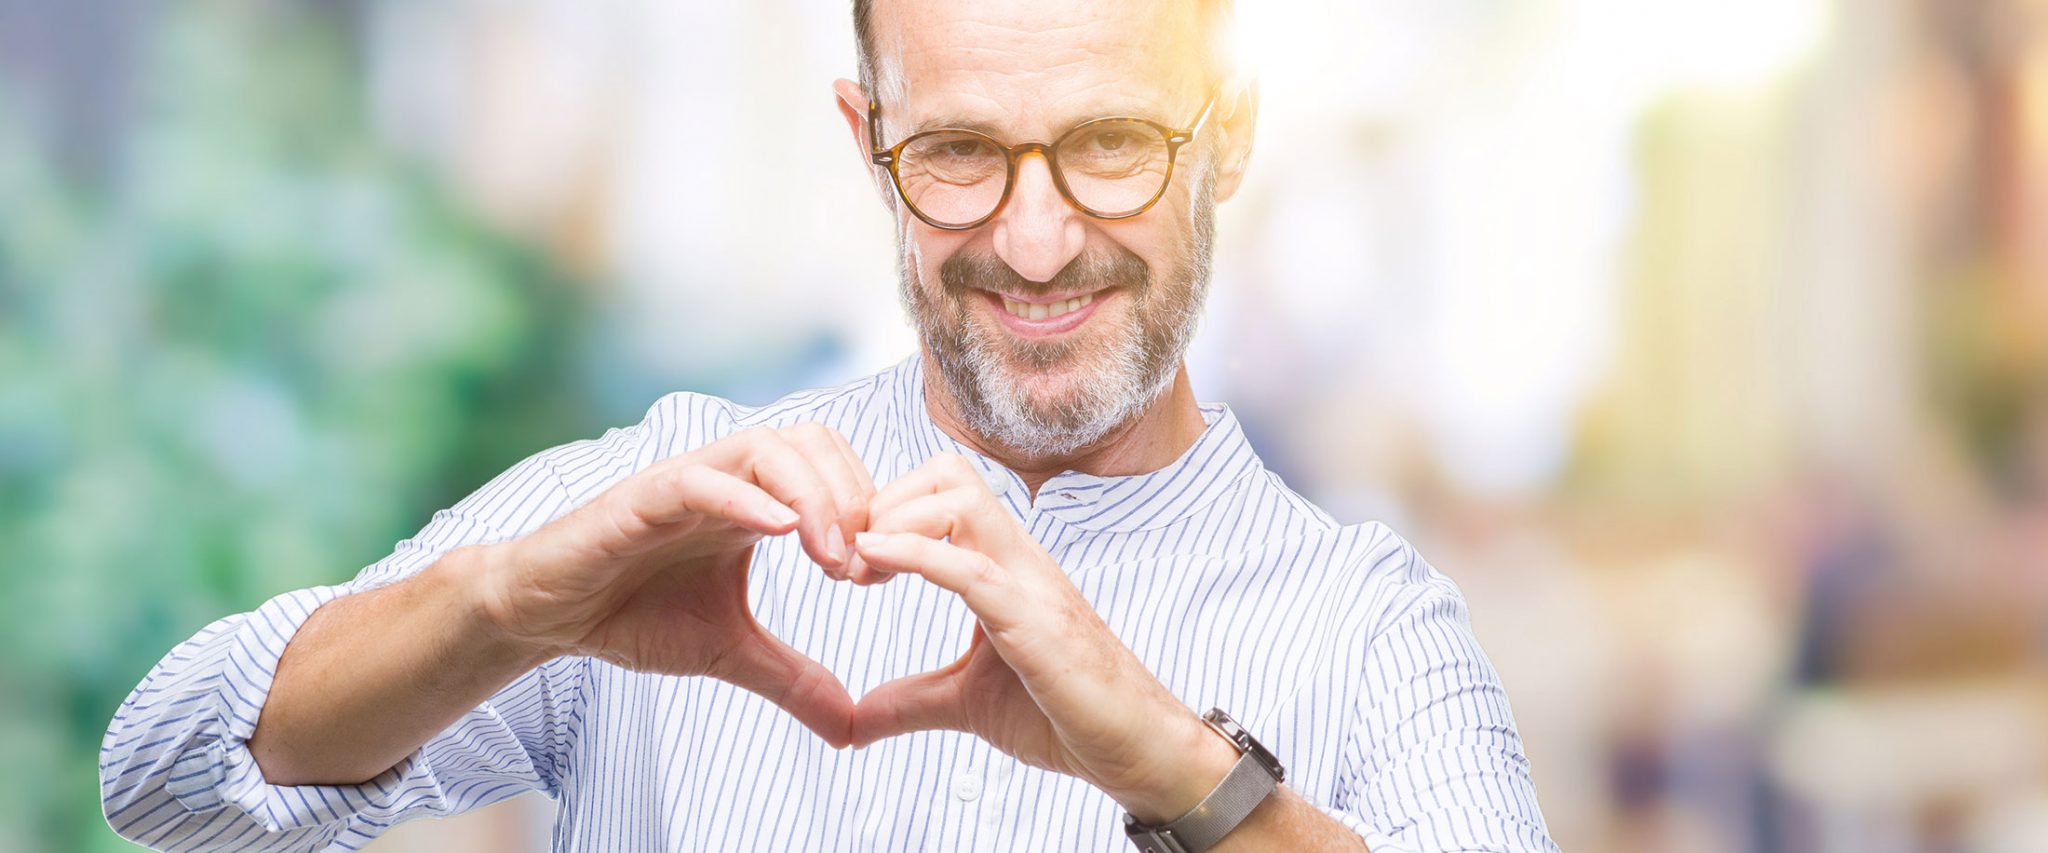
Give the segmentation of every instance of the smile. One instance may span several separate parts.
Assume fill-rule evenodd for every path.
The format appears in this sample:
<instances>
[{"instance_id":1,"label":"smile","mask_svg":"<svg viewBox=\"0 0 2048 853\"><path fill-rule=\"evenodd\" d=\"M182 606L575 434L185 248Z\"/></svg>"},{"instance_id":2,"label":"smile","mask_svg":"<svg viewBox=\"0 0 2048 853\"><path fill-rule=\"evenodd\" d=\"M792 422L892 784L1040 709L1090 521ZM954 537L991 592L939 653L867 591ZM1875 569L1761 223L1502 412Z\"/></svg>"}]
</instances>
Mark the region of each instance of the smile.
<instances>
[{"instance_id":1,"label":"smile","mask_svg":"<svg viewBox=\"0 0 2048 853\"><path fill-rule=\"evenodd\" d=\"M1037 297L1021 298L986 291L987 298L998 308L998 315L1005 326L1018 335L1028 337L1038 337L1062 333L1077 327L1083 323L1095 312L1099 291L1050 299Z\"/></svg>"},{"instance_id":2,"label":"smile","mask_svg":"<svg viewBox=\"0 0 2048 853\"><path fill-rule=\"evenodd\" d=\"M1095 294L1090 293L1076 297L1047 304L1036 304L1003 297L1003 308L1013 316L1031 320L1044 320L1061 316L1092 303Z\"/></svg>"}]
</instances>

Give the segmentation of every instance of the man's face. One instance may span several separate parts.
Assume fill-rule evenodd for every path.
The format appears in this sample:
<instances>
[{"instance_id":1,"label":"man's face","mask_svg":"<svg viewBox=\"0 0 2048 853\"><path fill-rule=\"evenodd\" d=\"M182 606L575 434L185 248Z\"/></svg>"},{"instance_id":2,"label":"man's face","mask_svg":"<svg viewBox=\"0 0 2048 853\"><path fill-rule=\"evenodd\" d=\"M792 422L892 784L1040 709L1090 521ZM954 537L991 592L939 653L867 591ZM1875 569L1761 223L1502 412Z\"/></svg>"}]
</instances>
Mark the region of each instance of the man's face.
<instances>
[{"instance_id":1,"label":"man's face","mask_svg":"<svg viewBox=\"0 0 2048 853\"><path fill-rule=\"evenodd\" d=\"M1205 129L1194 144L1182 147L1165 194L1149 211L1128 220L1104 221L1080 213L1059 194L1044 157L1024 157L1006 205L991 221L969 231L943 231L917 220L897 200L902 297L960 418L981 437L1030 456L1058 456L1085 447L1144 408L1171 383L1196 324L1208 277L1214 182L1213 129ZM978 128L1006 144L1052 141L1081 121L1107 116L1136 116L1179 128L1192 124L1209 90L1194 3L1165 0L1055 0L1027 3L992 0L882 0L874 9L878 96L883 108L882 147L922 130L951 127Z\"/></svg>"}]
</instances>

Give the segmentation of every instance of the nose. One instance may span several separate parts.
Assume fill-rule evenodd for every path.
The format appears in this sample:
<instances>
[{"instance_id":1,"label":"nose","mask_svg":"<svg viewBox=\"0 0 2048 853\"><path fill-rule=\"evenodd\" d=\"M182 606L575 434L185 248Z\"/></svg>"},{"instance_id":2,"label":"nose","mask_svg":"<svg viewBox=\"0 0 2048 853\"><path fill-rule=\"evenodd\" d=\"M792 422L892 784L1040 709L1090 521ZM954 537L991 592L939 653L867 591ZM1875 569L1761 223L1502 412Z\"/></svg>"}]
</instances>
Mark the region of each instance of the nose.
<instances>
[{"instance_id":1,"label":"nose","mask_svg":"<svg viewBox=\"0 0 2048 853\"><path fill-rule=\"evenodd\" d=\"M1035 282L1049 281L1082 251L1086 237L1080 213L1067 203L1055 185L1049 165L1043 154L1026 154L1020 161L1015 185L1003 210L993 222L993 249L1018 275Z\"/></svg>"}]
</instances>

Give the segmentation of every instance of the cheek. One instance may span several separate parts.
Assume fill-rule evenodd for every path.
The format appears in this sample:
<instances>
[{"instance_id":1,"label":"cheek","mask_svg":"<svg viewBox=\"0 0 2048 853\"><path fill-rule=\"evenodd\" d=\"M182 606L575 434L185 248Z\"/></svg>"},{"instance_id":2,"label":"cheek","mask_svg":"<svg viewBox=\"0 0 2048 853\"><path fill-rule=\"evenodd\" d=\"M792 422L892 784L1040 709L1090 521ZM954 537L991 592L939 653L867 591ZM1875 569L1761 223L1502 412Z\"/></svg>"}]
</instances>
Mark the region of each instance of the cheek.
<instances>
[{"instance_id":1,"label":"cheek","mask_svg":"<svg viewBox=\"0 0 2048 853\"><path fill-rule=\"evenodd\" d=\"M1102 223L1104 233L1119 247L1132 253L1146 264L1151 273L1155 287L1182 263L1190 230L1184 209L1168 209L1165 199L1145 214L1130 220Z\"/></svg>"},{"instance_id":2,"label":"cheek","mask_svg":"<svg viewBox=\"0 0 2048 853\"><path fill-rule=\"evenodd\" d=\"M965 247L972 239L971 233L950 232L930 228L913 219L912 224L904 227L899 236L906 263L916 273L917 279L927 291L937 294L944 290L940 270L944 263Z\"/></svg>"}]
</instances>

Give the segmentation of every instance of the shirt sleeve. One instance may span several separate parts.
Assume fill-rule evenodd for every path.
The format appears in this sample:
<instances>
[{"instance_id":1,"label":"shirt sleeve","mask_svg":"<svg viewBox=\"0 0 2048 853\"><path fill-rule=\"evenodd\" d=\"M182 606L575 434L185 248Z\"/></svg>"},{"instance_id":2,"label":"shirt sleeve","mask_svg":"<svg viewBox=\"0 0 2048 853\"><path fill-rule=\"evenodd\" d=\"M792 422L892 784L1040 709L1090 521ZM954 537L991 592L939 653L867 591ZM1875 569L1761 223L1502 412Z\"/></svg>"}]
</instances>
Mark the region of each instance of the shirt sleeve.
<instances>
[{"instance_id":1,"label":"shirt sleeve","mask_svg":"<svg viewBox=\"0 0 2048 853\"><path fill-rule=\"evenodd\" d=\"M1466 605L1456 586L1407 547L1407 583L1390 614L1371 635L1365 655L1364 694L1355 706L1335 802L1323 810L1362 835L1372 853L1475 851L1491 853L1554 853L1558 849L1547 833L1504 688L1472 633Z\"/></svg>"},{"instance_id":2,"label":"shirt sleeve","mask_svg":"<svg viewBox=\"0 0 2048 853\"><path fill-rule=\"evenodd\" d=\"M103 808L113 830L132 841L168 850L293 850L354 849L396 822L412 817L453 814L535 789L555 794L571 723L578 717L578 685L588 659L558 659L524 674L386 773L361 785L280 787L266 783L247 746L285 646L315 609L337 597L394 582L420 571L455 547L514 538L573 508L548 452L517 464L451 508L437 513L425 528L346 584L295 591L209 625L163 658L120 706L102 743L100 769Z\"/></svg>"}]
</instances>

